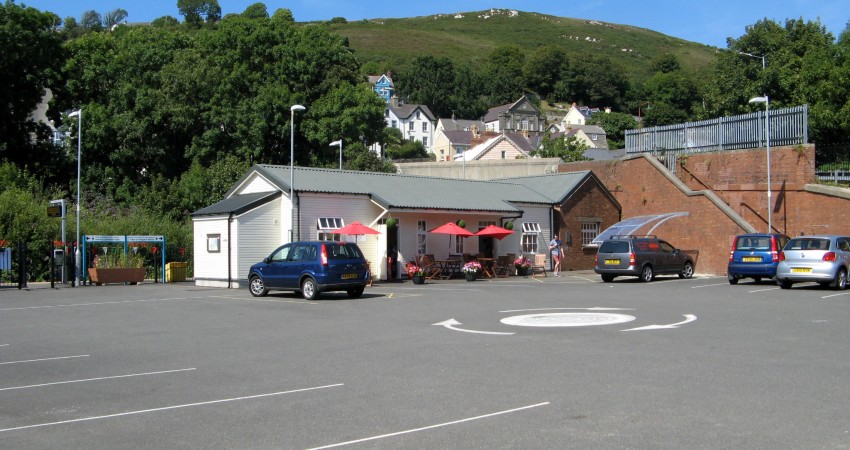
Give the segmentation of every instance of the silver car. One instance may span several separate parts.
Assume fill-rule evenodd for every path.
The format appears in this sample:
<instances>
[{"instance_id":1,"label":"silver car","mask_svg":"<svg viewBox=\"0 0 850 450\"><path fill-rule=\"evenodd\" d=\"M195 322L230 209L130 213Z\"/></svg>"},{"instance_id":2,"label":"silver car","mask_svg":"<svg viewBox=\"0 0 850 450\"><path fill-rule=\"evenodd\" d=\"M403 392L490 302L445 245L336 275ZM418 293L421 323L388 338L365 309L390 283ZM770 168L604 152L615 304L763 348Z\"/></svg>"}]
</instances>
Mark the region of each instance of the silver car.
<instances>
[{"instance_id":1,"label":"silver car","mask_svg":"<svg viewBox=\"0 0 850 450\"><path fill-rule=\"evenodd\" d=\"M818 282L824 287L831 287L838 290L845 289L847 282L848 267L850 267L850 237L831 235L815 235L796 237L791 239L780 253L776 276L776 280L782 289L789 289L796 282Z\"/></svg>"}]
</instances>

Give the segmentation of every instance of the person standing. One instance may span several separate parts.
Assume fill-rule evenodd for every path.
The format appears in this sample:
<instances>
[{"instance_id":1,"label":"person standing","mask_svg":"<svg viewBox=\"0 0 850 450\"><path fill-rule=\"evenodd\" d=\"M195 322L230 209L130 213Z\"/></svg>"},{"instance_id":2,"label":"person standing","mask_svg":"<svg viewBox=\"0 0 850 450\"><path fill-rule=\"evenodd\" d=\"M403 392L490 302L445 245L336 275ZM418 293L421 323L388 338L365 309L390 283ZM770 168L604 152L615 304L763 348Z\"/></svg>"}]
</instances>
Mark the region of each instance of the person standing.
<instances>
[{"instance_id":1,"label":"person standing","mask_svg":"<svg viewBox=\"0 0 850 450\"><path fill-rule=\"evenodd\" d=\"M561 262L563 254L562 242L557 235L552 238L549 244L549 249L551 253L554 264L553 272L555 277L560 277L559 273L561 268Z\"/></svg>"}]
</instances>

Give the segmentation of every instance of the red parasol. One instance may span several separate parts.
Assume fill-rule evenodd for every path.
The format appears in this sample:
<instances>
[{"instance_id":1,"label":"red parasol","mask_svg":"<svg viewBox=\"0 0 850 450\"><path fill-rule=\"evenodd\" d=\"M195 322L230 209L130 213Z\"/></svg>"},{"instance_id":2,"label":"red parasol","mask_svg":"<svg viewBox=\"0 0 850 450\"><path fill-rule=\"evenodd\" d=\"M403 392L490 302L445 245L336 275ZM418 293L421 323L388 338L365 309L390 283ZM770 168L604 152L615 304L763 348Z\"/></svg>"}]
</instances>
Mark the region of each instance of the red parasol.
<instances>
[{"instance_id":1,"label":"red parasol","mask_svg":"<svg viewBox=\"0 0 850 450\"><path fill-rule=\"evenodd\" d=\"M458 235L464 237L473 236L473 233L457 225L453 222L449 222L445 224L431 230L428 232L440 234L445 234Z\"/></svg>"},{"instance_id":2,"label":"red parasol","mask_svg":"<svg viewBox=\"0 0 850 450\"><path fill-rule=\"evenodd\" d=\"M493 225L489 225L478 232L474 235L484 237L494 237L500 240L514 233L514 231Z\"/></svg>"},{"instance_id":3,"label":"red parasol","mask_svg":"<svg viewBox=\"0 0 850 450\"><path fill-rule=\"evenodd\" d=\"M350 224L345 226L334 231L335 234L357 235L380 234L380 232L371 228L366 226L359 222L353 222Z\"/></svg>"}]
</instances>

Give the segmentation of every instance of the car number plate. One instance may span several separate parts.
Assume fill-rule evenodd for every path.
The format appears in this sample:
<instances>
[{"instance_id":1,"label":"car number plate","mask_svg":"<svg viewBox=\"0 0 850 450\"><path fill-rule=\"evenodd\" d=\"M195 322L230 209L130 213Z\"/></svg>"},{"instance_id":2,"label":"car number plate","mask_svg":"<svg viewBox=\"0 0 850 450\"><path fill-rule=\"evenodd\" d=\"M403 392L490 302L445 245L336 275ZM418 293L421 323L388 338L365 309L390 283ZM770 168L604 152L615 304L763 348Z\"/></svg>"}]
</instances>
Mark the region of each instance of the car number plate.
<instances>
[{"instance_id":1,"label":"car number plate","mask_svg":"<svg viewBox=\"0 0 850 450\"><path fill-rule=\"evenodd\" d=\"M341 279L355 279L357 276L357 274L355 273L346 273L341 276Z\"/></svg>"},{"instance_id":2,"label":"car number plate","mask_svg":"<svg viewBox=\"0 0 850 450\"><path fill-rule=\"evenodd\" d=\"M618 265L620 264L620 260L618 259L606 259L605 262L606 265Z\"/></svg>"},{"instance_id":3,"label":"car number plate","mask_svg":"<svg viewBox=\"0 0 850 450\"><path fill-rule=\"evenodd\" d=\"M813 269L809 268L791 268L791 272L794 273L811 273Z\"/></svg>"},{"instance_id":4,"label":"car number plate","mask_svg":"<svg viewBox=\"0 0 850 450\"><path fill-rule=\"evenodd\" d=\"M742 260L744 262L761 262L763 258L759 257L743 257Z\"/></svg>"}]
</instances>

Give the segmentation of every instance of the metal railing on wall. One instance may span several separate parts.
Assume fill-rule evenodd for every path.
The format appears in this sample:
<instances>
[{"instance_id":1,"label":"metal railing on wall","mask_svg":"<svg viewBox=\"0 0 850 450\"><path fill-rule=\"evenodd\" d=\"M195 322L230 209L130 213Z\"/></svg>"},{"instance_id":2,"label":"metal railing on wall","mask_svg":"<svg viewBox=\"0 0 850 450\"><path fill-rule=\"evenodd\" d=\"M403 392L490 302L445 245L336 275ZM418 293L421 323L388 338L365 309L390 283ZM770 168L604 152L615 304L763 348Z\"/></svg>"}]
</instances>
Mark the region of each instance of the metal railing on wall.
<instances>
[{"instance_id":1,"label":"metal railing on wall","mask_svg":"<svg viewBox=\"0 0 850 450\"><path fill-rule=\"evenodd\" d=\"M649 153L691 153L765 147L766 143L765 124L765 111L701 121L631 130L625 131L626 154ZM797 107L773 109L769 112L770 128L770 146L808 144L808 105L797 106Z\"/></svg>"}]
</instances>

